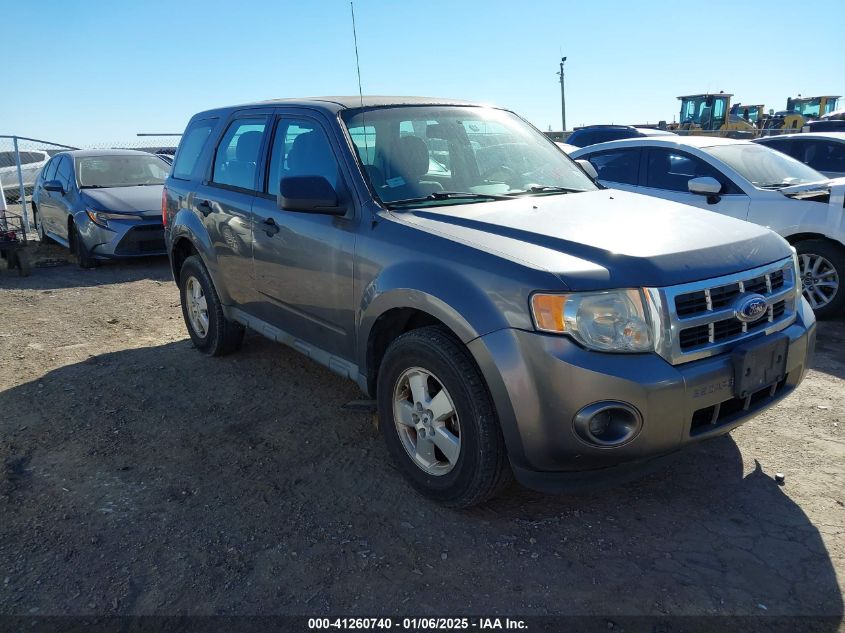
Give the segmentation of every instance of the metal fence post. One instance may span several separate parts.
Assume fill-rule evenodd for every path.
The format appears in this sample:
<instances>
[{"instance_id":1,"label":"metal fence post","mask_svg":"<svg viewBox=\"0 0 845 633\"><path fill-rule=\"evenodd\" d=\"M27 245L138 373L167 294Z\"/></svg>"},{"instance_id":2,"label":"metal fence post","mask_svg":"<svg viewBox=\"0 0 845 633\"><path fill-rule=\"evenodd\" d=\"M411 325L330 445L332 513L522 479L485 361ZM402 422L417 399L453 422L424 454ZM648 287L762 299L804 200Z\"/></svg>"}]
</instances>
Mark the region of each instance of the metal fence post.
<instances>
[{"instance_id":1,"label":"metal fence post","mask_svg":"<svg viewBox=\"0 0 845 633\"><path fill-rule=\"evenodd\" d=\"M6 219L6 203L5 196L2 183L2 179L0 179L0 224L3 230L7 230Z\"/></svg>"},{"instance_id":2,"label":"metal fence post","mask_svg":"<svg viewBox=\"0 0 845 633\"><path fill-rule=\"evenodd\" d=\"M14 148L16 159L20 191L21 213L23 220L25 232L29 233L30 229L27 207L26 195L22 171L20 155L18 143L18 137L14 135L13 140Z\"/></svg>"}]
</instances>

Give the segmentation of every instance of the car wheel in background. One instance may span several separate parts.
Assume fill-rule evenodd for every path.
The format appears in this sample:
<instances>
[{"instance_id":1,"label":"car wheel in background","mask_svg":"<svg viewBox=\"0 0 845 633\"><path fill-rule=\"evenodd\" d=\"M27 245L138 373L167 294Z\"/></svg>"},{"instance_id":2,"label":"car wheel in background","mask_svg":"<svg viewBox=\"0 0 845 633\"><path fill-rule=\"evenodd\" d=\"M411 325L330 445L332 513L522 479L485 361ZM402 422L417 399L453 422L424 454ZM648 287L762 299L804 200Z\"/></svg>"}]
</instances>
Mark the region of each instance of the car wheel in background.
<instances>
[{"instance_id":1,"label":"car wheel in background","mask_svg":"<svg viewBox=\"0 0 845 633\"><path fill-rule=\"evenodd\" d=\"M92 256L77 226L72 224L69 231L70 243L70 249L72 253L76 255L80 267L84 269L95 268L98 264L97 260Z\"/></svg>"},{"instance_id":2,"label":"car wheel in background","mask_svg":"<svg viewBox=\"0 0 845 633\"><path fill-rule=\"evenodd\" d=\"M224 355L239 349L246 329L240 324L225 318L221 303L205 266L199 257L195 255L186 259L180 271L179 284L183 316L191 338L195 346L199 351L212 356Z\"/></svg>"},{"instance_id":3,"label":"car wheel in background","mask_svg":"<svg viewBox=\"0 0 845 633\"><path fill-rule=\"evenodd\" d=\"M452 507L467 507L491 498L509 483L512 476L497 415L483 379L467 349L446 330L440 327L426 327L403 334L390 345L381 364L378 377L377 396L380 428L392 457L408 480L425 496Z\"/></svg>"},{"instance_id":4,"label":"car wheel in background","mask_svg":"<svg viewBox=\"0 0 845 633\"><path fill-rule=\"evenodd\" d=\"M804 296L810 304L818 320L828 319L838 315L845 307L845 257L845 247L829 240L817 239L798 242L795 246L797 251Z\"/></svg>"}]
</instances>

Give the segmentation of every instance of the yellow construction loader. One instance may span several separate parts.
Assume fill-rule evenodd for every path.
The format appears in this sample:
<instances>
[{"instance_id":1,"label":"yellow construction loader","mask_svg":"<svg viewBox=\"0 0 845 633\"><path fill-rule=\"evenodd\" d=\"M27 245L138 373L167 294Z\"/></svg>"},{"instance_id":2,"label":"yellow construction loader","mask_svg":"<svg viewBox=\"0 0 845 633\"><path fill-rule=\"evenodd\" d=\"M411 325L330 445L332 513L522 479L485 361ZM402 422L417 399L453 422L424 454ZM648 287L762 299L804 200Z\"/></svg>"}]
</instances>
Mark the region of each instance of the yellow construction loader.
<instances>
[{"instance_id":1,"label":"yellow construction loader","mask_svg":"<svg viewBox=\"0 0 845 633\"><path fill-rule=\"evenodd\" d=\"M720 92L681 96L677 98L681 101L679 122L668 127L679 134L702 135L742 138L750 138L756 135L756 127L741 116L731 114L731 94Z\"/></svg>"},{"instance_id":2,"label":"yellow construction loader","mask_svg":"<svg viewBox=\"0 0 845 633\"><path fill-rule=\"evenodd\" d=\"M817 119L836 110L840 96L827 96L803 97L799 94L797 98L787 98L786 110L777 112L769 118L764 127L769 134L779 132L799 132L808 121Z\"/></svg>"},{"instance_id":3,"label":"yellow construction loader","mask_svg":"<svg viewBox=\"0 0 845 633\"><path fill-rule=\"evenodd\" d=\"M736 103L731 106L730 113L730 117L737 117L746 120L754 126L760 128L765 116L765 104L750 104Z\"/></svg>"}]
</instances>

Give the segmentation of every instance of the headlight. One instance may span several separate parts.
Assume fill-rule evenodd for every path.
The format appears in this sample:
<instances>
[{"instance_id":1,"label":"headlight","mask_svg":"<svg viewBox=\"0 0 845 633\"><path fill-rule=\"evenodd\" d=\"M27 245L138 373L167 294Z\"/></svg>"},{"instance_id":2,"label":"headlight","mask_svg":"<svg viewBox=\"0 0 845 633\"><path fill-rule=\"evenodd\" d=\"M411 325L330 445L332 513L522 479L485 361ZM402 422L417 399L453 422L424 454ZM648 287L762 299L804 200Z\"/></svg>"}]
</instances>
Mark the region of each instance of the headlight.
<instances>
[{"instance_id":1,"label":"headlight","mask_svg":"<svg viewBox=\"0 0 845 633\"><path fill-rule=\"evenodd\" d=\"M90 220L101 227L108 228L108 220L128 220L137 219L137 216L129 214L112 213L90 210L86 210L86 213Z\"/></svg>"},{"instance_id":2,"label":"headlight","mask_svg":"<svg viewBox=\"0 0 845 633\"><path fill-rule=\"evenodd\" d=\"M541 331L569 335L587 348L600 351L633 353L654 351L657 337L654 324L643 291L638 289L564 294L547 294L535 293L531 298L531 307L536 328Z\"/></svg>"}]
</instances>

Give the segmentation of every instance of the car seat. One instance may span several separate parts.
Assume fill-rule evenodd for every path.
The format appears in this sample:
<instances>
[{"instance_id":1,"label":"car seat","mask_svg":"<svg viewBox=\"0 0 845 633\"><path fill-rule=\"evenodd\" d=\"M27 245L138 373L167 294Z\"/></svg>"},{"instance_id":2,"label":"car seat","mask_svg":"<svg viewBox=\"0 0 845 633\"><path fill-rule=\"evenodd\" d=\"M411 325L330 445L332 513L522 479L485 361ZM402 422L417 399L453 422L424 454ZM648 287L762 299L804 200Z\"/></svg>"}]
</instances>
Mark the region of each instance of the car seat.
<instances>
[{"instance_id":1,"label":"car seat","mask_svg":"<svg viewBox=\"0 0 845 633\"><path fill-rule=\"evenodd\" d=\"M394 150L389 159L390 178L382 189L382 198L387 201L428 196L434 192L443 190L442 184L435 181L426 181L421 179L429 170L429 152L424 140L416 136L409 135L400 137L394 146Z\"/></svg>"},{"instance_id":2,"label":"car seat","mask_svg":"<svg viewBox=\"0 0 845 633\"><path fill-rule=\"evenodd\" d=\"M248 188L255 188L256 165L255 161L258 156L262 137L262 133L258 131L247 131L238 137L235 149L235 159L224 163L224 184Z\"/></svg>"}]
</instances>

